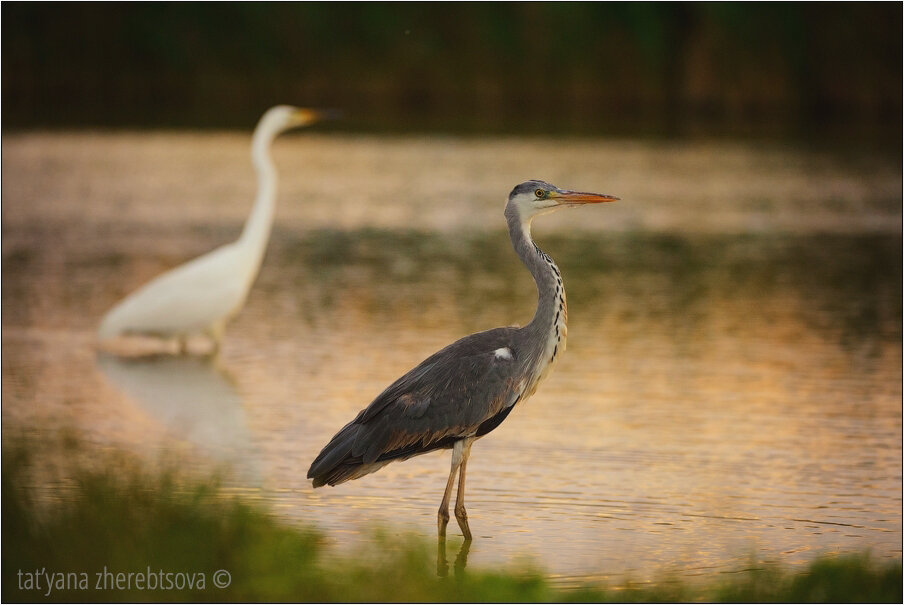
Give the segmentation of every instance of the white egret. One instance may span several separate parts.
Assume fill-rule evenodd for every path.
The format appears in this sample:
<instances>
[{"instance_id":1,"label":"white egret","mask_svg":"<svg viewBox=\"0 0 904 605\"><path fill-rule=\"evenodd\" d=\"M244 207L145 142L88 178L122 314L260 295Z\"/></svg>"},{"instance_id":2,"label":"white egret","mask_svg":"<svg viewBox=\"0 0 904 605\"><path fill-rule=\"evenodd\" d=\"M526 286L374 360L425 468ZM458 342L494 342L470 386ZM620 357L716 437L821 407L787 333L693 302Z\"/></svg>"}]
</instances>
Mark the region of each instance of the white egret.
<instances>
[{"instance_id":1,"label":"white egret","mask_svg":"<svg viewBox=\"0 0 904 605\"><path fill-rule=\"evenodd\" d=\"M309 125L327 116L321 112L281 105L270 108L261 118L253 134L251 156L258 180L257 198L238 240L215 249L157 277L125 298L106 314L99 327L98 335L101 342L125 335L136 334L178 339L181 353L187 352L187 339L193 334L204 334L211 339L214 353L218 351L227 321L239 312L258 273L270 234L274 213L277 190L276 170L270 155L271 144L277 135L289 129Z\"/></svg>"}]
</instances>

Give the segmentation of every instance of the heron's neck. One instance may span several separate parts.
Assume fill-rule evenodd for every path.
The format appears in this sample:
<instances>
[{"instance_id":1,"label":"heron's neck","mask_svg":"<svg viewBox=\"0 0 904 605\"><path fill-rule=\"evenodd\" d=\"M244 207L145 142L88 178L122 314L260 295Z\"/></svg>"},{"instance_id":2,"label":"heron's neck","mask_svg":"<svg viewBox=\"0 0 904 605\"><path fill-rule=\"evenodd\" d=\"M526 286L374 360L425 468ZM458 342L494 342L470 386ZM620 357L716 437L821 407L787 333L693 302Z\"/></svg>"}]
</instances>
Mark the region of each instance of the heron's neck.
<instances>
[{"instance_id":1,"label":"heron's neck","mask_svg":"<svg viewBox=\"0 0 904 605\"><path fill-rule=\"evenodd\" d=\"M534 337L530 341L540 343L540 348L537 352L539 362L547 363L553 361L555 357L564 347L567 328L567 310L564 287L560 271L551 258L533 242L530 232L530 219L522 220L515 208L506 208L506 215L511 239L517 254L533 276L538 290L538 305L534 316L530 323L523 328Z\"/></svg>"},{"instance_id":2,"label":"heron's neck","mask_svg":"<svg viewBox=\"0 0 904 605\"><path fill-rule=\"evenodd\" d=\"M239 241L240 245L248 249L248 256L250 263L249 270L256 271L262 260L269 237L274 215L277 186L276 170L270 155L270 146L277 133L270 130L258 127L253 136L251 157L253 165L257 175L258 185L256 201L246 222Z\"/></svg>"}]
</instances>

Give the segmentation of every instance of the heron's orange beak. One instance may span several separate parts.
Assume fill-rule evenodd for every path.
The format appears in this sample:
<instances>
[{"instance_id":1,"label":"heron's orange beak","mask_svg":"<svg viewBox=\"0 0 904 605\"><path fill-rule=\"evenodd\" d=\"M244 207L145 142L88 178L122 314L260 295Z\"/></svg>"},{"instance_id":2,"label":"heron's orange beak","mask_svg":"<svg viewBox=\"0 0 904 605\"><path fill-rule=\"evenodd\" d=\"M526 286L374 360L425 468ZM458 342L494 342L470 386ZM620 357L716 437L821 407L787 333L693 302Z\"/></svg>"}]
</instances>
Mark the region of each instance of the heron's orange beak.
<instances>
[{"instance_id":1,"label":"heron's orange beak","mask_svg":"<svg viewBox=\"0 0 904 605\"><path fill-rule=\"evenodd\" d=\"M561 190L549 192L548 197L553 199L560 205L576 205L598 203L619 201L618 197L609 195Z\"/></svg>"}]
</instances>

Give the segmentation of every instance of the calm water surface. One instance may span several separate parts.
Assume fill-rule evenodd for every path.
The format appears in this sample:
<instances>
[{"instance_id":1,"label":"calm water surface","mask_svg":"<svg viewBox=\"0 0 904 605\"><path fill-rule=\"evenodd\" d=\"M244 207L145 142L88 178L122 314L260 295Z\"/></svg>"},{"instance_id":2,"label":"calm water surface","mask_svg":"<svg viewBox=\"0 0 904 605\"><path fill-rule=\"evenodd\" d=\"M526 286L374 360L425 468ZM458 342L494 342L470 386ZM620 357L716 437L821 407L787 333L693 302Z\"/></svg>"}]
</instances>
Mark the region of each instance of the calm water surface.
<instances>
[{"instance_id":1,"label":"calm water surface","mask_svg":"<svg viewBox=\"0 0 904 605\"><path fill-rule=\"evenodd\" d=\"M565 277L570 313L568 349L538 393L474 448L468 472L468 508L475 537L470 566L531 557L561 582L671 571L687 576L739 568L750 554L795 565L820 554L869 548L878 557L901 557L901 185L899 160L723 143L574 142L551 153L552 141L298 136L279 142L275 149L283 179L277 223L263 270L217 361L159 356L124 359L97 353L92 333L106 308L151 277L236 236L254 193L244 136L171 134L34 134L3 137L3 432L49 436L72 427L92 443L153 457L173 452L194 469L229 467L228 490L260 502L288 522L314 522L341 550L361 543L375 524L431 535L450 460L447 452L422 456L337 488L313 490L304 476L310 461L333 434L389 383L438 348L470 332L530 320L536 300L531 279L510 249L501 212L510 187L528 177L622 196L623 203L538 219L534 237L557 261Z\"/></svg>"}]
</instances>

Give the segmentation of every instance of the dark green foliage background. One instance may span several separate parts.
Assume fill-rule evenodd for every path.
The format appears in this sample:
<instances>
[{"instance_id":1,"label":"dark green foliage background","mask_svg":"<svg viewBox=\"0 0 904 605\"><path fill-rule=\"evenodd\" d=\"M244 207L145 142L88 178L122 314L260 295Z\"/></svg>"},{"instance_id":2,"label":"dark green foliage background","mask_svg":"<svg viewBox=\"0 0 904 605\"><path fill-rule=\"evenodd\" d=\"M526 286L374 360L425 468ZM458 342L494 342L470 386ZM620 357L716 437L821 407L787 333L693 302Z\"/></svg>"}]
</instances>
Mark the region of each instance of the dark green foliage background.
<instances>
[{"instance_id":1,"label":"dark green foliage background","mask_svg":"<svg viewBox=\"0 0 904 605\"><path fill-rule=\"evenodd\" d=\"M902 6L895 3L193 3L3 3L3 99L5 127L64 126L142 126L247 127L264 108L277 102L342 107L347 118L340 127L352 129L497 132L550 131L673 134L718 132L791 134L832 131L900 134L902 100Z\"/></svg>"}]
</instances>

